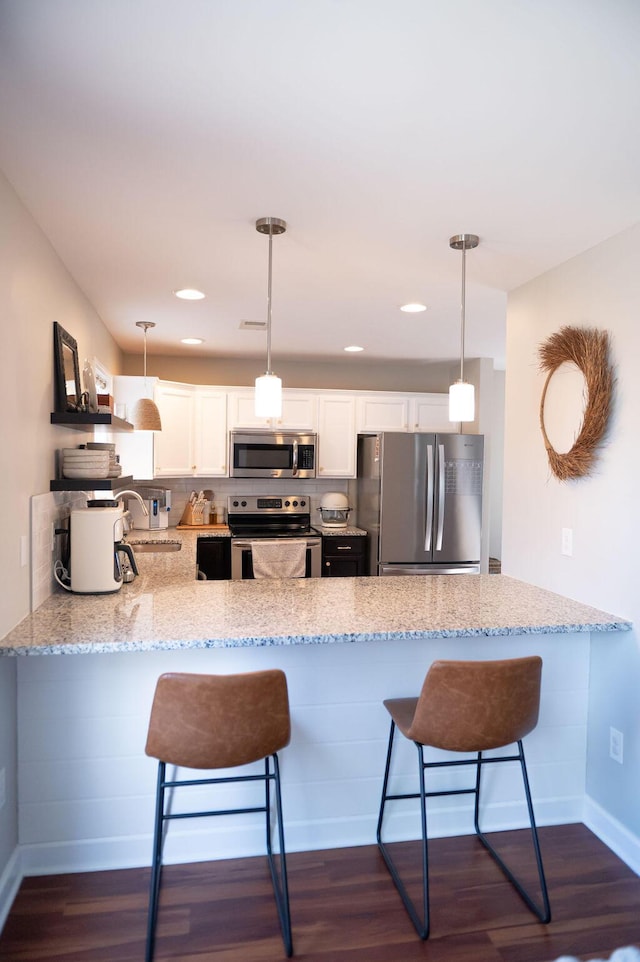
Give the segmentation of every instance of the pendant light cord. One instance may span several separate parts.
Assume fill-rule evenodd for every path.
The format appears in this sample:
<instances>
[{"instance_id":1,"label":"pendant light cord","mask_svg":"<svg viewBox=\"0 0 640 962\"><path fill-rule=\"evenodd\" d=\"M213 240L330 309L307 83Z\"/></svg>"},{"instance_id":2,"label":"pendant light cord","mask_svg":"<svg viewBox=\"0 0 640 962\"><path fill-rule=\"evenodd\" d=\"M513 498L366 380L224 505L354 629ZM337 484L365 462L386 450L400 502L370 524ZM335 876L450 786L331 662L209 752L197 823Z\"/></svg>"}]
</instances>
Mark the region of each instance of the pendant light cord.
<instances>
[{"instance_id":1,"label":"pendant light cord","mask_svg":"<svg viewBox=\"0 0 640 962\"><path fill-rule=\"evenodd\" d=\"M145 327L144 332L144 359L143 366L144 388L144 392L145 398L147 395L147 330Z\"/></svg>"},{"instance_id":2,"label":"pendant light cord","mask_svg":"<svg viewBox=\"0 0 640 962\"><path fill-rule=\"evenodd\" d=\"M465 337L465 312L466 290L466 245L463 237L462 246L462 272L461 295L461 337L460 360L460 381L464 383L464 359Z\"/></svg>"},{"instance_id":3,"label":"pendant light cord","mask_svg":"<svg viewBox=\"0 0 640 962\"><path fill-rule=\"evenodd\" d=\"M272 301L272 240L273 234L272 225L269 225L269 231L268 276L268 293L267 316L267 375L271 375L271 331Z\"/></svg>"}]
</instances>

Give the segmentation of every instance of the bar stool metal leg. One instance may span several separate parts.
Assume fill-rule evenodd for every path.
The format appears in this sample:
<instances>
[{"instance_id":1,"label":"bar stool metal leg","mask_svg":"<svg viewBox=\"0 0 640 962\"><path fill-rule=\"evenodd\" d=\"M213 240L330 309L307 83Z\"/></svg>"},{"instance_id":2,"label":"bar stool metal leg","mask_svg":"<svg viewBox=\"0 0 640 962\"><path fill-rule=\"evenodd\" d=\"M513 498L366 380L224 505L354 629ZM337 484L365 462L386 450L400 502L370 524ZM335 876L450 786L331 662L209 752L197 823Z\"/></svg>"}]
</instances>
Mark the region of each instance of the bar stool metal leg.
<instances>
[{"instance_id":1,"label":"bar stool metal leg","mask_svg":"<svg viewBox=\"0 0 640 962\"><path fill-rule=\"evenodd\" d=\"M392 720L383 782L382 795L376 834L378 847L408 913L420 938L424 940L428 939L430 928L429 904L428 855L428 846L426 800L424 773L425 768L422 745L415 743L418 750L418 765L420 792L405 794L388 794L388 785L396 724ZM420 798L420 812L422 843L422 918L421 918L399 874L388 849L382 838L382 828L385 808L387 800L415 799Z\"/></svg>"},{"instance_id":2,"label":"bar stool metal leg","mask_svg":"<svg viewBox=\"0 0 640 962\"><path fill-rule=\"evenodd\" d=\"M275 899L287 958L293 953L290 915L288 885L284 836L279 765L278 758L276 754L272 756L274 769L273 775L270 774L269 758L265 759L265 774L266 840L267 854L272 880ZM275 803L277 822L280 863L280 873L277 872L272 846L270 814L271 810L269 785L273 777L275 784Z\"/></svg>"},{"instance_id":3,"label":"bar stool metal leg","mask_svg":"<svg viewBox=\"0 0 640 962\"><path fill-rule=\"evenodd\" d=\"M551 911L534 814L522 742L521 740L517 742L518 748L518 755L513 757L520 763L529 816L532 840L536 861L542 898L542 907L539 907L501 858L479 827L479 816L481 773L483 764L491 763L491 759L484 761L482 753L478 751L474 814L474 828L479 839L534 914L545 924L551 920Z\"/></svg>"},{"instance_id":4,"label":"bar stool metal leg","mask_svg":"<svg viewBox=\"0 0 640 962\"><path fill-rule=\"evenodd\" d=\"M152 962L153 959L158 908L158 904L162 867L161 861L163 832L165 762L158 762L158 768L154 827L154 836L148 914L147 934L145 956L145 962Z\"/></svg>"}]
</instances>

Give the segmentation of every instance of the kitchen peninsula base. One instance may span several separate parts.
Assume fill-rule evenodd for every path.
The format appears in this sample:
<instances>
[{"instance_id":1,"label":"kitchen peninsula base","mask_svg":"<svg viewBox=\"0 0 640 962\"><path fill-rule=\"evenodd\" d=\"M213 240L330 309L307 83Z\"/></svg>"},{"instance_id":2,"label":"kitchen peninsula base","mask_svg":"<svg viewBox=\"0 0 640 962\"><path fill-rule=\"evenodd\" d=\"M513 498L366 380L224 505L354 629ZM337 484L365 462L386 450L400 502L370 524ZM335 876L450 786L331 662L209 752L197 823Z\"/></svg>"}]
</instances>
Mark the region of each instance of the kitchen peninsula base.
<instances>
[{"instance_id":1,"label":"kitchen peninsula base","mask_svg":"<svg viewBox=\"0 0 640 962\"><path fill-rule=\"evenodd\" d=\"M291 745L281 753L287 848L292 851L373 843L388 733L383 698L417 693L428 666L436 658L500 658L539 653L544 661L541 712L538 728L525 740L537 821L542 825L581 821L584 801L590 633L586 632L479 637L387 640L348 644L310 644L115 653L73 657L18 657L20 830L22 871L26 875L149 865L156 763L143 754L148 720L156 680L163 671L233 672L280 667L288 677L293 727ZM263 827L257 816L243 816L243 830L230 832L209 820L177 823L167 839L166 861L179 862L258 854L264 850ZM498 765L486 780L487 829L514 828L526 824L526 813L516 770ZM454 798L434 800L430 806L430 834L437 835L467 834L473 830L470 802ZM411 804L389 824L390 835L399 838L417 837L417 812ZM415 760L413 746L406 744L396 769L399 790L414 778ZM198 793L187 804L206 807ZM606 634L595 641L606 644ZM445 777L460 780L455 772Z\"/></svg>"}]
</instances>

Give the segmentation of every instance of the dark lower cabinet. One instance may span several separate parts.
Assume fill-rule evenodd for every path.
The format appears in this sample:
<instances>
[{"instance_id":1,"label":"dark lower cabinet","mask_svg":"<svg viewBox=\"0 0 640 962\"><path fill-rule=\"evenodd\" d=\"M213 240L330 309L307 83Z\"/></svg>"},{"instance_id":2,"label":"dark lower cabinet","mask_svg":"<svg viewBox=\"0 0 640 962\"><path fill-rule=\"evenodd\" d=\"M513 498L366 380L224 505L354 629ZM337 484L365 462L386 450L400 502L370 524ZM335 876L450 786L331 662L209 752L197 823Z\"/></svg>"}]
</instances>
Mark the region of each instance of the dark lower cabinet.
<instances>
[{"instance_id":1,"label":"dark lower cabinet","mask_svg":"<svg viewBox=\"0 0 640 962\"><path fill-rule=\"evenodd\" d=\"M197 564L198 578L206 580L231 580L231 542L229 537L203 538L198 537L197 542Z\"/></svg>"},{"instance_id":2,"label":"dark lower cabinet","mask_svg":"<svg viewBox=\"0 0 640 962\"><path fill-rule=\"evenodd\" d=\"M367 537L359 536L353 537L345 536L323 536L323 554L322 575L326 577L352 577L363 576L367 573L365 569Z\"/></svg>"}]
</instances>

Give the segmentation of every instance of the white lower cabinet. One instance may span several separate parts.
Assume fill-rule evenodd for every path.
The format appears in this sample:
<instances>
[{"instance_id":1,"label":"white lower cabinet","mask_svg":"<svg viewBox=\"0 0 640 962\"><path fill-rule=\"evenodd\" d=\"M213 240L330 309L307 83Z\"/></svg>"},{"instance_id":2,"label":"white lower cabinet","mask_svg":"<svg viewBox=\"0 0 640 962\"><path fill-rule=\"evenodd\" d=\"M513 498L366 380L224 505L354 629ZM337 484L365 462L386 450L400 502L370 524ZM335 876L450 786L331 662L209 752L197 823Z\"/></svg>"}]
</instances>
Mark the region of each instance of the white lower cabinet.
<instances>
[{"instance_id":1,"label":"white lower cabinet","mask_svg":"<svg viewBox=\"0 0 640 962\"><path fill-rule=\"evenodd\" d=\"M351 478L356 476L356 402L354 396L330 395L321 395L318 399L318 452L317 477Z\"/></svg>"}]
</instances>

